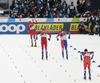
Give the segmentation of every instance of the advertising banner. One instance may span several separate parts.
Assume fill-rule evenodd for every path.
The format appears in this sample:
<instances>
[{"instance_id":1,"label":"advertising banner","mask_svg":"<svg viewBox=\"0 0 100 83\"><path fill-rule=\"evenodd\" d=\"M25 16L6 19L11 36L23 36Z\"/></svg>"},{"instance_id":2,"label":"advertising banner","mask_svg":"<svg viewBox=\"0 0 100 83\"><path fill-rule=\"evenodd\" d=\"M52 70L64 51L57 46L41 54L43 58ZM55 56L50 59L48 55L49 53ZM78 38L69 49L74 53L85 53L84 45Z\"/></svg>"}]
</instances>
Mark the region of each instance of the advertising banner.
<instances>
[{"instance_id":1,"label":"advertising banner","mask_svg":"<svg viewBox=\"0 0 100 83\"><path fill-rule=\"evenodd\" d=\"M28 34L27 25L28 22L14 22L10 23L0 23L0 34ZM45 27L45 30L50 32L51 33L59 33L57 32L62 31L60 30L64 28L64 23L39 23L34 25L36 29L36 31L41 31L43 27L44 29Z\"/></svg>"},{"instance_id":2,"label":"advertising banner","mask_svg":"<svg viewBox=\"0 0 100 83\"><path fill-rule=\"evenodd\" d=\"M80 24L78 22L76 23L70 23L70 33L80 33L79 30L78 25ZM89 27L88 28L85 24L85 30L89 32L90 30L91 23L89 23ZM94 28L94 32L96 30L95 26Z\"/></svg>"},{"instance_id":3,"label":"advertising banner","mask_svg":"<svg viewBox=\"0 0 100 83\"><path fill-rule=\"evenodd\" d=\"M78 29L79 22L61 22L63 23L59 22L60 23L56 22L39 22L39 23L34 25L36 29L36 31L41 31L43 27L44 29L45 27L45 30L50 32L51 33L59 33L59 30L60 32L63 28L65 31L70 31L70 33L79 33L79 27ZM28 22L4 22L0 23L0 34L28 34L27 25ZM85 25L86 31L90 31L91 22L89 25L89 28L86 26ZM95 27L94 30L95 32Z\"/></svg>"}]
</instances>

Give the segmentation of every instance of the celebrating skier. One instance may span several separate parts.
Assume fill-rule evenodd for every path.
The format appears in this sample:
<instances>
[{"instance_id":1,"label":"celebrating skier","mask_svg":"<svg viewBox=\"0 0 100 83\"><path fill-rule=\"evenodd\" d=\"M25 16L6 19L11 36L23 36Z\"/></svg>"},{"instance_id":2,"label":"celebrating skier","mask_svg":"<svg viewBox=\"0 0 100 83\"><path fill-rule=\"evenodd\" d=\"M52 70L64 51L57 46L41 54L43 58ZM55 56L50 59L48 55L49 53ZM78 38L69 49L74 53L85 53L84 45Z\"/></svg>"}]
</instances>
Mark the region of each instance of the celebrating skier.
<instances>
[{"instance_id":1,"label":"celebrating skier","mask_svg":"<svg viewBox=\"0 0 100 83\"><path fill-rule=\"evenodd\" d=\"M86 67L88 66L89 79L91 80L91 68L90 70L91 63L91 59L93 59L94 53L93 51L89 52L87 51L89 50L85 49L84 52L80 52L81 62L82 60L82 55L84 58L83 62L84 66L84 79L86 79ZM90 56L91 54L92 56L93 57Z\"/></svg>"},{"instance_id":2,"label":"celebrating skier","mask_svg":"<svg viewBox=\"0 0 100 83\"><path fill-rule=\"evenodd\" d=\"M64 48L65 46L66 55L66 59L68 59L68 55L67 46L68 46L67 41L67 34L69 34L69 37L68 37L70 40L70 33L67 31L63 31L62 29L61 33L60 31L56 37L58 41L59 40L58 36L62 37L61 38L61 42L62 52L62 56L64 59Z\"/></svg>"},{"instance_id":3,"label":"celebrating skier","mask_svg":"<svg viewBox=\"0 0 100 83\"><path fill-rule=\"evenodd\" d=\"M35 18L35 20L36 22L33 22L29 21L27 25L28 33L30 34L31 40L31 45L33 48L33 38L34 38L35 45L34 45L36 48L36 32L34 24L39 24L37 22ZM34 37L32 37L32 36L33 36Z\"/></svg>"}]
</instances>

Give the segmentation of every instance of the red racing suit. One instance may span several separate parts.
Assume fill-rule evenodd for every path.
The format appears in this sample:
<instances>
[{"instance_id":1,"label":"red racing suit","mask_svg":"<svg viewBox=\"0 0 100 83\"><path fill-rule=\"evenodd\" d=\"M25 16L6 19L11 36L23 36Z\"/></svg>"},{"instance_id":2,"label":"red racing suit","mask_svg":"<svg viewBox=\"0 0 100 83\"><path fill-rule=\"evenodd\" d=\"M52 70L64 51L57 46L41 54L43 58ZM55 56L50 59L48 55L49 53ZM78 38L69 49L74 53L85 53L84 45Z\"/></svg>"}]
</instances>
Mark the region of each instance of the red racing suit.
<instances>
[{"instance_id":1,"label":"red racing suit","mask_svg":"<svg viewBox=\"0 0 100 83\"><path fill-rule=\"evenodd\" d=\"M48 32L44 30L46 29L42 29L42 31L39 31L36 33L41 35L41 46L43 50L45 45L45 49L47 49L47 33L50 37L51 39L51 34Z\"/></svg>"},{"instance_id":2,"label":"red racing suit","mask_svg":"<svg viewBox=\"0 0 100 83\"><path fill-rule=\"evenodd\" d=\"M87 65L89 70L90 70L91 62L91 55L90 57L91 53L93 58L94 54L94 52L81 52L81 59L83 55L84 57L83 63L84 67L84 70L86 70Z\"/></svg>"},{"instance_id":3,"label":"red racing suit","mask_svg":"<svg viewBox=\"0 0 100 83\"><path fill-rule=\"evenodd\" d=\"M36 22L31 22L31 21L27 24L27 28L30 34L31 40L32 38L32 34L33 36L34 40L35 38L35 36L36 32L34 24L39 24Z\"/></svg>"}]
</instances>

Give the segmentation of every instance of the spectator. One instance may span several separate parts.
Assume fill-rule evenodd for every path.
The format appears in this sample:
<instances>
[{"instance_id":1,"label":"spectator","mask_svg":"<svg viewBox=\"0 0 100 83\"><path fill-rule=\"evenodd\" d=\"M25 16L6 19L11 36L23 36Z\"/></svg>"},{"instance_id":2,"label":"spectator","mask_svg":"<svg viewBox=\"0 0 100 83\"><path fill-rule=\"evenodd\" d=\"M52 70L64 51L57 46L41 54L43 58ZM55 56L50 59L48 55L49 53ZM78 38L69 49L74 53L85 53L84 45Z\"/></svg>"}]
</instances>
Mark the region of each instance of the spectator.
<instances>
[{"instance_id":1,"label":"spectator","mask_svg":"<svg viewBox=\"0 0 100 83\"><path fill-rule=\"evenodd\" d=\"M62 5L63 10L64 14L67 10L67 4L65 0Z\"/></svg>"},{"instance_id":2,"label":"spectator","mask_svg":"<svg viewBox=\"0 0 100 83\"><path fill-rule=\"evenodd\" d=\"M72 17L76 16L75 7L73 4L73 2L71 2L70 9L71 17Z\"/></svg>"},{"instance_id":3,"label":"spectator","mask_svg":"<svg viewBox=\"0 0 100 83\"><path fill-rule=\"evenodd\" d=\"M70 4L67 9L67 18L71 17L71 15Z\"/></svg>"},{"instance_id":4,"label":"spectator","mask_svg":"<svg viewBox=\"0 0 100 83\"><path fill-rule=\"evenodd\" d=\"M54 0L49 0L49 5L51 9L52 5L56 5L54 4Z\"/></svg>"},{"instance_id":5,"label":"spectator","mask_svg":"<svg viewBox=\"0 0 100 83\"><path fill-rule=\"evenodd\" d=\"M87 29L89 29L90 18L90 14L88 14L87 19L86 26L87 24Z\"/></svg>"},{"instance_id":6,"label":"spectator","mask_svg":"<svg viewBox=\"0 0 100 83\"><path fill-rule=\"evenodd\" d=\"M77 3L78 4L77 7L79 13L84 13L85 11L86 6L86 2L83 0L79 1L81 0L78 0Z\"/></svg>"},{"instance_id":7,"label":"spectator","mask_svg":"<svg viewBox=\"0 0 100 83\"><path fill-rule=\"evenodd\" d=\"M90 29L91 30L90 35L94 35L94 30L93 32L96 21L96 17L92 14L91 18L90 19L91 24Z\"/></svg>"},{"instance_id":8,"label":"spectator","mask_svg":"<svg viewBox=\"0 0 100 83\"><path fill-rule=\"evenodd\" d=\"M66 18L67 17L65 12L64 14L63 12L63 18Z\"/></svg>"},{"instance_id":9,"label":"spectator","mask_svg":"<svg viewBox=\"0 0 100 83\"><path fill-rule=\"evenodd\" d=\"M86 9L86 11L91 11L92 10L91 5L92 4L88 3Z\"/></svg>"},{"instance_id":10,"label":"spectator","mask_svg":"<svg viewBox=\"0 0 100 83\"><path fill-rule=\"evenodd\" d=\"M78 26L79 30L81 34L86 34L87 33L85 29L85 26L83 22L81 22Z\"/></svg>"}]
</instances>

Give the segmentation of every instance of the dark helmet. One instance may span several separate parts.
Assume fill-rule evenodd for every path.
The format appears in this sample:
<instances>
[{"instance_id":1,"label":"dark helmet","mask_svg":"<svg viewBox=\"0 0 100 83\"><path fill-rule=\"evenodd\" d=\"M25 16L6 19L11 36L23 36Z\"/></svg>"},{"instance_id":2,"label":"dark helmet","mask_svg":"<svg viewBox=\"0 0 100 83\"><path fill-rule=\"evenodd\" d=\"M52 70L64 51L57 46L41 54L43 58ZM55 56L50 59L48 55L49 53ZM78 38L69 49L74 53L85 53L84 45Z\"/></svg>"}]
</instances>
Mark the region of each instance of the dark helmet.
<instances>
[{"instance_id":1,"label":"dark helmet","mask_svg":"<svg viewBox=\"0 0 100 83\"><path fill-rule=\"evenodd\" d=\"M84 51L89 51L86 49L84 49Z\"/></svg>"}]
</instances>

